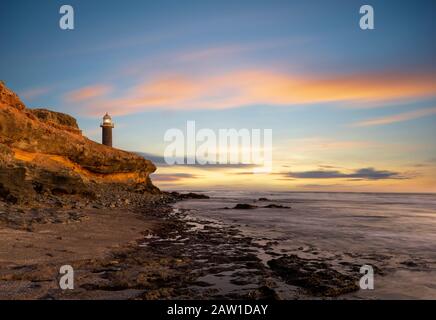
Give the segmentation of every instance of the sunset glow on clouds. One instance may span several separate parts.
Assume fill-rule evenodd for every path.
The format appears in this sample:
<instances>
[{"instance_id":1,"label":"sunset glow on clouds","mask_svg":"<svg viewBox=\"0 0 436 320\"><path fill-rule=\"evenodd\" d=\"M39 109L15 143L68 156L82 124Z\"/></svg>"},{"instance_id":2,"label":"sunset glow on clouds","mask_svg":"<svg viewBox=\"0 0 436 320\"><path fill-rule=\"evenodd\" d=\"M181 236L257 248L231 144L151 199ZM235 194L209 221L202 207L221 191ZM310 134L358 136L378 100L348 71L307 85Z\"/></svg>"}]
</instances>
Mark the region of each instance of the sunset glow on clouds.
<instances>
[{"instance_id":1,"label":"sunset glow on clouds","mask_svg":"<svg viewBox=\"0 0 436 320\"><path fill-rule=\"evenodd\" d=\"M73 103L77 103L89 101L94 99L103 97L107 95L110 91L111 89L109 86L105 85L93 85L95 86L90 86L84 87L69 93L66 96L66 100L69 102Z\"/></svg>"},{"instance_id":2,"label":"sunset glow on clouds","mask_svg":"<svg viewBox=\"0 0 436 320\"><path fill-rule=\"evenodd\" d=\"M406 121L436 114L436 107L424 109L408 112L398 114L374 119L367 120L355 123L354 126L360 127L371 126L384 125L393 123Z\"/></svg>"},{"instance_id":3,"label":"sunset glow on clouds","mask_svg":"<svg viewBox=\"0 0 436 320\"><path fill-rule=\"evenodd\" d=\"M48 87L36 87L23 91L21 94L21 96L25 99L31 100L37 97L43 96L46 95L52 91L52 88Z\"/></svg>"},{"instance_id":4,"label":"sunset glow on clouds","mask_svg":"<svg viewBox=\"0 0 436 320\"><path fill-rule=\"evenodd\" d=\"M79 102L85 105L84 111L96 115L107 112L117 115L136 113L156 109L179 110L204 109L223 109L254 105L275 105L288 106L304 104L335 102L363 103L381 101L385 102L403 99L415 99L435 96L436 76L430 74L416 75L390 74L373 74L355 75L317 79L299 75L294 76L259 70L237 70L223 74L206 76L163 75L136 85L123 92L117 97L111 99L109 87L102 85L96 85L78 89L66 95L66 99L71 102ZM88 107L87 103L91 104L92 108Z\"/></svg>"},{"instance_id":5,"label":"sunset glow on clouds","mask_svg":"<svg viewBox=\"0 0 436 320\"><path fill-rule=\"evenodd\" d=\"M328 191L436 192L436 65L433 60L436 55L434 19L436 2L423 0L419 6L411 1L395 1L395 16L390 1L374 0L376 30L364 31L358 27L360 1L328 1L314 0L309 3L296 1L219 1L133 1L128 5L121 1L107 0L103 12L98 1L75 0L73 4L79 13L76 30L66 33L53 26L52 14L59 12L56 2L8 2L1 13L8 12L0 20L0 35L9 45L2 49L0 63L1 79L22 98L29 107L45 107L76 116L85 135L96 141L101 141L100 120L107 111L115 121L114 144L117 148L145 153L158 165L154 183L165 189L186 189L223 188ZM196 121L198 129L207 128L216 132L222 128L273 129L273 172L269 174L253 174L251 168L240 166L167 166L162 159L166 145L163 138L168 129L177 128L184 131L187 121Z\"/></svg>"}]
</instances>

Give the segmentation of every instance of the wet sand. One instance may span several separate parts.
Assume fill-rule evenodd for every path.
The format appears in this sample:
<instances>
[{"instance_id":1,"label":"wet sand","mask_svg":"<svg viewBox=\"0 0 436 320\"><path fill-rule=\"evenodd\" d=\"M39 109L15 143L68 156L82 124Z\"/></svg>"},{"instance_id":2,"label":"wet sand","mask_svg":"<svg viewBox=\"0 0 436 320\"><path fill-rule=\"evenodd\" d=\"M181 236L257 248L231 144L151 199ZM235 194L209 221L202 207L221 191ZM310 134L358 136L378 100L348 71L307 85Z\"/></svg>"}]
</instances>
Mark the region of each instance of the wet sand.
<instances>
[{"instance_id":1,"label":"wet sand","mask_svg":"<svg viewBox=\"0 0 436 320\"><path fill-rule=\"evenodd\" d=\"M96 266L111 262L114 252L123 251L130 247L135 245L137 240L143 238L144 234L153 232L159 223L156 219L146 219L138 213L121 209L90 209L77 212L69 210L57 210L52 212L51 217L58 217L54 222L33 223L30 230L27 224L22 224L18 221L12 226L5 227L3 222L0 228L0 299L31 299L50 298L50 291L62 293L59 287L59 268L63 265L71 265L79 276L75 283L76 289L80 284L81 272L92 266ZM24 214L31 214L24 209ZM75 218L61 219L71 216ZM99 298L99 293L94 297Z\"/></svg>"},{"instance_id":2,"label":"wet sand","mask_svg":"<svg viewBox=\"0 0 436 320\"><path fill-rule=\"evenodd\" d=\"M0 266L18 266L26 264L63 263L73 262L79 260L103 257L113 250L119 249L122 244L130 243L141 238L144 232L152 232L157 222L152 220L147 220L136 213L118 209L108 209L102 210L90 209L81 211L78 221L69 221L65 223L57 223L35 224L31 233L27 230L7 228L0 228Z\"/></svg>"}]
</instances>

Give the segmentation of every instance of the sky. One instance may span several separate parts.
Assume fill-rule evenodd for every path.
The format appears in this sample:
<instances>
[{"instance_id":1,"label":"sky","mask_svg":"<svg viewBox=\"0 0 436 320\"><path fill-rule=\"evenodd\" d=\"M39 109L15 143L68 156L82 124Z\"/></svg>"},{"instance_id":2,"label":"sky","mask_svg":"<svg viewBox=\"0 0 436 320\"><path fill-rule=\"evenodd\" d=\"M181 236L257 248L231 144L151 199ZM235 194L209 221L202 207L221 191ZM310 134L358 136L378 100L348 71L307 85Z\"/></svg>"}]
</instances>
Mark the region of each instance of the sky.
<instances>
[{"instance_id":1,"label":"sky","mask_svg":"<svg viewBox=\"0 0 436 320\"><path fill-rule=\"evenodd\" d=\"M75 0L58 1L2 0L0 4L0 78L21 97L28 107L43 107L75 116L84 134L92 140L101 141L100 121L105 112L110 112L114 121L114 147L146 154L159 167L151 179L162 189L225 189L303 191L436 192L436 48L436 1L369 1L349 0L339 1L243 0L161 1ZM165 133L174 127L186 131L187 121L195 121L197 129L272 129L272 173L253 174L251 165L167 165L162 157L169 143L164 140ZM365 4L373 5L375 30L361 30L359 8ZM64 3L74 7L74 30L61 30L59 9Z\"/></svg>"}]
</instances>

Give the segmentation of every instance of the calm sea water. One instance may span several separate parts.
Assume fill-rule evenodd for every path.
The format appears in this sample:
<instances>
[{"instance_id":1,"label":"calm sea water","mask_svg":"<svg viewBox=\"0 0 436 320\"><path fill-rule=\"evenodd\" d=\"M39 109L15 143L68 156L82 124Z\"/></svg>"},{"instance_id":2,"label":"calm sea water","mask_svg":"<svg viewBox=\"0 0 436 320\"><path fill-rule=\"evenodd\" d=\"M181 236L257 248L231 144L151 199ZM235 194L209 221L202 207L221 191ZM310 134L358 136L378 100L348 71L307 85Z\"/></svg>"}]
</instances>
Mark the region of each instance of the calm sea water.
<instances>
[{"instance_id":1,"label":"calm sea water","mask_svg":"<svg viewBox=\"0 0 436 320\"><path fill-rule=\"evenodd\" d=\"M325 259L331 261L350 261L356 263L375 265L384 271L385 276L375 276L375 290L362 290L349 296L353 298L436 298L436 195L428 194L387 194L353 193L244 192L228 190L203 192L212 198L208 200L191 200L178 203L179 208L191 209L194 215L207 219L214 219L227 224L237 225L240 230L261 242L266 239L277 241L274 250L281 254L295 254L311 259ZM292 207L289 209L277 209L259 208L252 210L223 209L233 207L238 203L247 203L259 206L278 204ZM272 257L260 254L261 259L266 261ZM266 197L271 201L256 201L261 197Z\"/></svg>"}]
</instances>

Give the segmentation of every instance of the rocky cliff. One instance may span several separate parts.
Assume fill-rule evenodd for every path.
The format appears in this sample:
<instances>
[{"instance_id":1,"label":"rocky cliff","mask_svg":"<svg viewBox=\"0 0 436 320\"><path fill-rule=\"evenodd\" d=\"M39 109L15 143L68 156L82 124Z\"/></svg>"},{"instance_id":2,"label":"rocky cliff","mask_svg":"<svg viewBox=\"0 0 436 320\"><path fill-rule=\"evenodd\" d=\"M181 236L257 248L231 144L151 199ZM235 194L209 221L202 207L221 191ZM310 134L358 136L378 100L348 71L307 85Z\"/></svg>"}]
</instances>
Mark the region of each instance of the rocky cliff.
<instances>
[{"instance_id":1,"label":"rocky cliff","mask_svg":"<svg viewBox=\"0 0 436 320\"><path fill-rule=\"evenodd\" d=\"M157 188L152 185L149 176L156 168L152 162L132 153L105 146L90 140L83 136L74 118L65 114L44 109L28 109L17 95L0 82L0 198L10 202L30 202L38 199L38 195L45 194L93 194L96 188L104 185L133 186L142 192L158 192Z\"/></svg>"}]
</instances>

